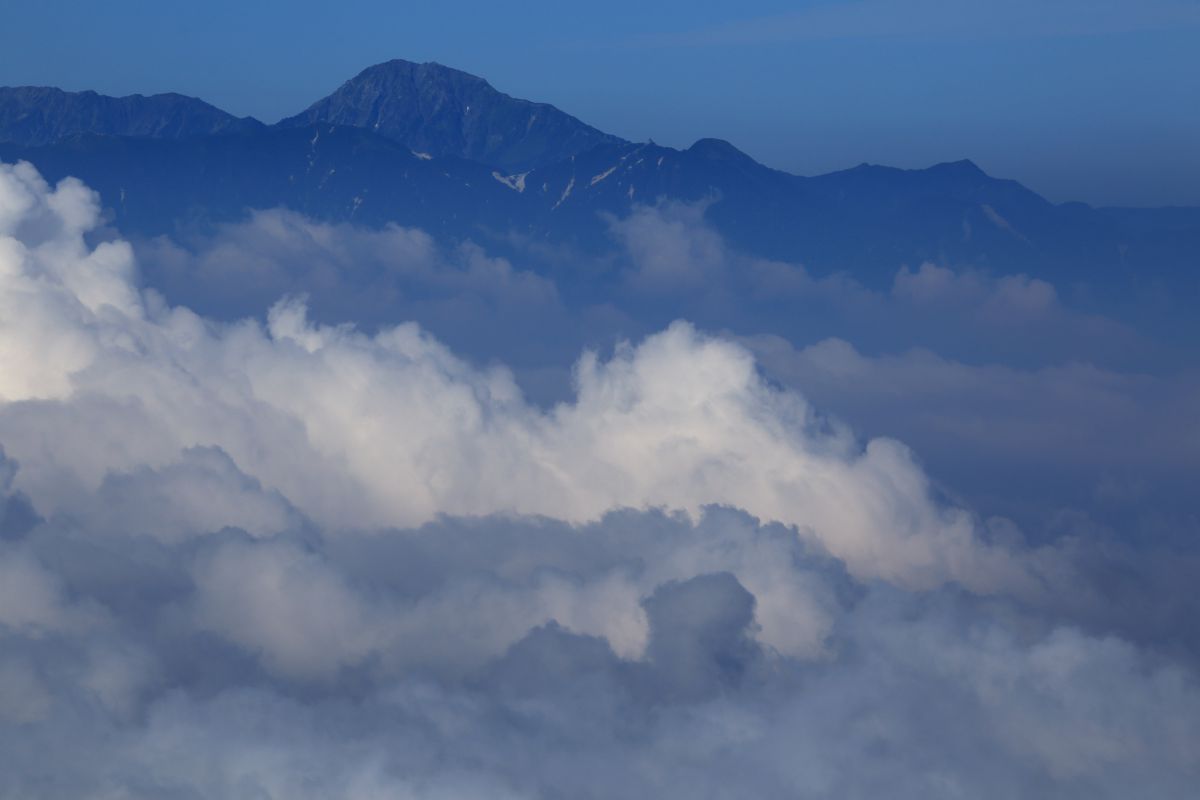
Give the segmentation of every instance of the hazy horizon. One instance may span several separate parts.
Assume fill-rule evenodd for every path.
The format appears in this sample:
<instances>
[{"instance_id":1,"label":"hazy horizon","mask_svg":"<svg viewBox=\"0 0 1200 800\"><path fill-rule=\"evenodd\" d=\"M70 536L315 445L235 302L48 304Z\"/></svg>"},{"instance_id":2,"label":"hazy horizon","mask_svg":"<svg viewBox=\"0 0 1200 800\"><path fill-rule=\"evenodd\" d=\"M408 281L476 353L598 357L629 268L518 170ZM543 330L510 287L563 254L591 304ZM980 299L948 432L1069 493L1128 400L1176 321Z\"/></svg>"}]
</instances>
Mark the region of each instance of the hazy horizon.
<instances>
[{"instance_id":1,"label":"hazy horizon","mask_svg":"<svg viewBox=\"0 0 1200 800\"><path fill-rule=\"evenodd\" d=\"M298 112L371 64L394 58L437 62L481 76L509 95L554 104L595 127L631 140L685 147L703 137L725 138L766 165L798 174L825 173L867 162L909 168L969 158L994 175L1016 179L1055 202L1080 201L1101 206L1200 206L1200 10L1185 0L1159 0L1135 5L1061 0L1053 9L1025 0L998 8L979 0L856 0L795 4L757 1L736 14L716 3L658 3L651 9L623 2L570 10L541 2L525 9L517 21L502 9L462 11L454 3L397 10L376 0L357 0L334 11L317 3L222 4L223 0L200 12L139 3L106 8L70 1L15 6L1 38L0 85L46 85L116 94L176 91L198 97L239 116L250 115L269 123Z\"/></svg>"}]
</instances>

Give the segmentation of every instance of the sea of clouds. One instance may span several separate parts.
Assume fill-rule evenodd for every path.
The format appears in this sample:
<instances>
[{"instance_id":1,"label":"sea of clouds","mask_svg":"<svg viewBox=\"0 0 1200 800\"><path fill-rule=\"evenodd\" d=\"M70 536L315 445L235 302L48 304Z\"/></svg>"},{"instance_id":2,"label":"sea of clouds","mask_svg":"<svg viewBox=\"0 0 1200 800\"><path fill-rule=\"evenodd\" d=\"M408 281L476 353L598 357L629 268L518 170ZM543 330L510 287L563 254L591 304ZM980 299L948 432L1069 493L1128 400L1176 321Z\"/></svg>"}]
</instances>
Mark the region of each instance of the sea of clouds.
<instances>
[{"instance_id":1,"label":"sea of clouds","mask_svg":"<svg viewBox=\"0 0 1200 800\"><path fill-rule=\"evenodd\" d=\"M303 299L274 296L266 316L203 316L143 285L132 244L99 231L101 200L74 179L49 187L30 164L0 166L0 797L190 798L1029 797L1190 797L1200 782L1200 692L1195 602L1184 596L1199 572L1196 559L1101 536L1086 525L1056 539L1033 541L1010 519L981 515L941 490L909 448L891 437L860 438L793 388L811 380L827 397L874 397L863 385L926 379L959 365L867 357L839 339L798 350L781 338L718 336L681 321L573 360L568 398L535 404L508 366L461 356L415 322L371 326L312 320ZM244 277L249 291L288 290L287 263L338 286L342 261L369 262L396 247L445 320L492 292L564 311L554 284L468 246L448 257L417 231L356 232L267 211L198 249L155 242L156 259L181 275L220 274L236 288L247 253L266 253ZM1048 284L938 273L932 265L897 277L897 297L970 296L1002 313L1042 314L1058 302ZM681 258L658 252L694 220L686 209L643 209L613 229L648 269L625 274L629 291L652 291ZM759 261L740 271L850 298L860 291ZM716 285L731 258L702 232L681 244ZM1057 312L1053 324L1125 335L1112 326Z\"/></svg>"}]
</instances>

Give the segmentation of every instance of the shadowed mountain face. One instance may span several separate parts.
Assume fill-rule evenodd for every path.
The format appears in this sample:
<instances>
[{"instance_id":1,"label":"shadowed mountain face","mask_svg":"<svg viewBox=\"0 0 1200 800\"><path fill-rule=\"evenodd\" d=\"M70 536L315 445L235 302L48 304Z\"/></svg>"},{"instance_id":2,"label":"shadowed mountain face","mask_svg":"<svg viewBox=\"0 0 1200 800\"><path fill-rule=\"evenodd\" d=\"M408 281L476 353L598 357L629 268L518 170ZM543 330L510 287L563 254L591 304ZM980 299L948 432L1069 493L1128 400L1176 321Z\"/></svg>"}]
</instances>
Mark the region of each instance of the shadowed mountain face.
<instances>
[{"instance_id":1,"label":"shadowed mountain face","mask_svg":"<svg viewBox=\"0 0 1200 800\"><path fill-rule=\"evenodd\" d=\"M371 131L347 126L317 125L301 128L267 128L244 134L165 140L85 135L38 147L0 144L0 161L29 160L51 180L75 175L100 192L118 227L131 234L154 235L241 219L253 208L287 207L319 220L379 226L392 223L421 228L450 242L471 239L502 247L507 234L596 255L612 247L611 220L628 216L637 206L665 201L703 205L705 220L737 249L762 257L802 263L818 274L847 270L866 285L887 286L900 266L935 263L1032 274L1067 285L1082 281L1113 285L1164 279L1171 285L1194 287L1194 254L1200 250L1200 221L1177 209L1118 212L1077 204L1055 205L1015 182L991 177L970 162L947 163L917 171L869 165L810 178L768 169L724 142L704 139L684 151L651 144L604 145L531 171L507 175L478 162L452 157L426 157Z\"/></svg>"},{"instance_id":2,"label":"shadowed mountain face","mask_svg":"<svg viewBox=\"0 0 1200 800\"><path fill-rule=\"evenodd\" d=\"M30 146L46 145L78 134L91 134L174 139L227 133L246 132L262 128L263 124L251 118L238 118L200 100L175 93L147 96L137 95L115 98L88 91L75 93L47 87L0 87L0 141Z\"/></svg>"},{"instance_id":3,"label":"shadowed mountain face","mask_svg":"<svg viewBox=\"0 0 1200 800\"><path fill-rule=\"evenodd\" d=\"M88 135L69 138L50 146L29 148L0 144L0 161L29 160L52 181L77 176L97 190L119 228L130 233L156 235L241 219L251 209L285 207L321 220L381 225L394 221L449 238L463 238L484 224L503 225L513 214L509 189L492 178L492 170L478 163L454 159L425 159L391 140L344 125L300 128L268 128L246 134L167 140Z\"/></svg>"},{"instance_id":4,"label":"shadowed mountain face","mask_svg":"<svg viewBox=\"0 0 1200 800\"><path fill-rule=\"evenodd\" d=\"M435 156L456 156L480 162L512 173L555 162L602 144L620 143L619 138L603 133L552 106L514 98L500 92L481 78L434 63L416 64L398 59L368 68L304 112L279 123L283 127L303 126L319 122L365 128L401 143L415 151Z\"/></svg>"}]
</instances>

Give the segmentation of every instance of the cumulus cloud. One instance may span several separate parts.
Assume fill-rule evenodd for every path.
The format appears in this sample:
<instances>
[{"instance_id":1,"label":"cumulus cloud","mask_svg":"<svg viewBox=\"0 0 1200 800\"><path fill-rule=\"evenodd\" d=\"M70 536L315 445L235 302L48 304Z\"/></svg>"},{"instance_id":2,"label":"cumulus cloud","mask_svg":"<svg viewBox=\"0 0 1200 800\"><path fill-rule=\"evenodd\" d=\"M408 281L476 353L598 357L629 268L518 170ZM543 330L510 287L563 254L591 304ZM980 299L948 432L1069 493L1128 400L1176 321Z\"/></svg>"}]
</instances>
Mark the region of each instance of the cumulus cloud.
<instances>
[{"instance_id":1,"label":"cumulus cloud","mask_svg":"<svg viewBox=\"0 0 1200 800\"><path fill-rule=\"evenodd\" d=\"M102 485L119 492L123 474L150 466L175 487L172 503L199 484L198 470L242 471L319 523L330 527L417 524L443 513L519 512L583 522L617 506L664 507L697 513L704 504L725 503L792 526L863 574L924 586L951 579L986 588L1021 579L1010 556L977 540L969 514L934 503L927 479L902 444L880 438L861 446L850 433L817 415L798 395L777 391L761 380L747 351L678 323L637 345L621 345L609 359L586 353L576 367L576 399L545 412L527 406L507 369L474 369L411 323L367 335L345 326L313 325L296 299L275 304L264 327L250 321L217 326L184 309L142 299L129 282L133 269L128 248L105 243L114 256L99 263L80 238L96 203L73 183L50 192L28 169L10 170L9 190L46 209L73 202L53 241L24 245L5 267L4 302L21 313L3 328L0 429L8 452L25 466L16 481L43 514L81 512L74 495ZM224 500L204 522L242 525L262 533L278 522L285 509L248 509L236 498L246 481L212 479L209 484ZM185 450L217 447L229 463L206 465Z\"/></svg>"},{"instance_id":2,"label":"cumulus cloud","mask_svg":"<svg viewBox=\"0 0 1200 800\"><path fill-rule=\"evenodd\" d=\"M1159 348L1122 321L1065 303L1053 283L1025 274L993 274L977 268L926 263L908 265L897 263L890 287L867 287L848 273L813 275L802 265L751 256L729 245L705 217L718 198L691 204L669 201L635 206L626 218L609 218L610 234L623 253L625 304L634 309L638 318L665 321L683 314L710 328L734 330L744 334L768 332L797 343L836 336L873 348L928 347L956 358L999 360L1028 368L1082 358L1122 368L1146 362Z\"/></svg>"},{"instance_id":3,"label":"cumulus cloud","mask_svg":"<svg viewBox=\"0 0 1200 800\"><path fill-rule=\"evenodd\" d=\"M723 277L730 255L722 237L703 221L706 211L718 199L710 198L697 204L666 200L656 205L635 205L628 216L621 218L610 216L608 222L611 234L628 254L634 267L627 274L628 281L636 290L674 294L709 286L713 280Z\"/></svg>"},{"instance_id":4,"label":"cumulus cloud","mask_svg":"<svg viewBox=\"0 0 1200 800\"><path fill-rule=\"evenodd\" d=\"M627 219L610 221L616 240L625 244L632 267L674 258L684 270L690 257L708 265L704 280L676 298L644 290L654 300L648 312L688 313L709 328L725 330L749 347L770 378L802 392L820 408L831 409L862 433L896 437L914 447L938 478L985 513L1016 516L1025 528L1055 529L1064 513L1090 515L1093 528L1120 527L1124 536L1143 538L1148 526L1182 541L1196 530L1193 494L1187 478L1196 468L1200 447L1194 436L1197 379L1192 335L1171 328L1180 315L1161 309L1159 325L1148 325L1127 307L1120 320L1098 314L1085 289L1073 284L1064 290L1039 277L933 264L899 265L888 288L866 288L848 275L811 276L802 266L753 258L727 245L705 221L703 205L662 204L637 208Z\"/></svg>"},{"instance_id":5,"label":"cumulus cloud","mask_svg":"<svg viewBox=\"0 0 1200 800\"><path fill-rule=\"evenodd\" d=\"M151 619L119 616L105 628L36 639L4 630L6 662L0 670L4 779L17 795L48 785L83 796L123 791L138 796L495 796L723 795L869 796L1009 796L1020 791L1071 797L1120 797L1142 785L1165 797L1185 797L1195 779L1200 697L1194 674L1117 639L1095 636L947 589L924 595L852 582L835 562L807 552L791 530L716 509L697 523L652 512L621 512L581 528L545 520L492 518L442 521L416 530L344 534L319 543L215 534L169 547L157 568L124 542L126 579L149 588L168 579L155 573L178 563L189 567L176 602L142 603ZM763 570L774 570L803 589L788 602L789 614L819 613L821 647L788 655L762 642ZM87 544L51 524L36 534L44 550L64 553ZM111 606L116 588L93 575L75 590ZM623 624L638 631L626 653L614 647ZM36 754L50 743L57 756L52 764ZM761 547L769 558L745 558Z\"/></svg>"},{"instance_id":6,"label":"cumulus cloud","mask_svg":"<svg viewBox=\"0 0 1200 800\"><path fill-rule=\"evenodd\" d=\"M802 345L835 335L868 350L927 347L953 358L974 362L988 359L1031 369L1083 358L1119 370L1163 360L1160 346L1118 321L1074 308L1077 286L1064 291L1040 278L931 264L896 265L893 284L867 288L849 274L813 275L801 265L748 256L730 245L706 220L719 210L719 198L702 202L635 205L627 216L608 219L613 249L604 257L584 258L565 250L549 252L530 242L490 240L488 246L508 254L502 258L472 243L445 245L416 230L391 225L379 229L318 222L282 209L251 212L245 220L172 239L137 240L134 245L142 281L174 305L183 305L209 319L234 322L247 317L259 318L283 296L303 298L307 319L324 326L352 320L365 332L413 321L468 362L506 364L525 395L543 407L573 397L569 365L584 348L607 350L618 340L638 341L683 317L705 329L750 335L768 332Z\"/></svg>"},{"instance_id":7,"label":"cumulus cloud","mask_svg":"<svg viewBox=\"0 0 1200 800\"><path fill-rule=\"evenodd\" d=\"M1031 550L1010 530L945 501L905 446L886 438L865 442L764 377L746 348L679 323L645 339L578 359L572 400L547 409L528 404L507 368L471 365L412 322L365 333L348 325L312 323L301 300L278 301L263 320L216 321L138 289L132 249L120 240L88 245L99 204L77 181L49 188L29 165L0 166L0 744L0 796L134 797L962 796L1125 796L1136 787L1182 797L1200 776L1200 694L1192 668L1158 641L1137 645L1077 624L1056 597L1079 584L1069 552ZM308 229L319 254L359 246L351 231ZM383 248L422 246L419 235L382 231ZM280 216L253 224L291 230L308 223ZM429 266L428 282L457 281L440 266Z\"/></svg>"},{"instance_id":8,"label":"cumulus cloud","mask_svg":"<svg viewBox=\"0 0 1200 800\"><path fill-rule=\"evenodd\" d=\"M186 246L163 236L140 244L139 255L153 283L171 295L186 296L193 305L232 317L256 315L284 294L307 294L323 318L342 319L348 317L376 321L417 301L493 308L552 309L560 302L554 283L529 271L514 268L505 258L491 257L473 243L444 248L425 232L392 224L379 229L316 221L288 209L253 210L243 222L218 225L211 234L184 239Z\"/></svg>"},{"instance_id":9,"label":"cumulus cloud","mask_svg":"<svg viewBox=\"0 0 1200 800\"><path fill-rule=\"evenodd\" d=\"M988 316L1003 321L1040 316L1057 307L1057 293L1054 287L1046 281L1023 275L1003 276L993 283L985 276L975 273L959 274L947 268L925 262L917 271L902 267L895 277L893 295L916 304L929 305L944 303L968 304L977 307Z\"/></svg>"}]
</instances>

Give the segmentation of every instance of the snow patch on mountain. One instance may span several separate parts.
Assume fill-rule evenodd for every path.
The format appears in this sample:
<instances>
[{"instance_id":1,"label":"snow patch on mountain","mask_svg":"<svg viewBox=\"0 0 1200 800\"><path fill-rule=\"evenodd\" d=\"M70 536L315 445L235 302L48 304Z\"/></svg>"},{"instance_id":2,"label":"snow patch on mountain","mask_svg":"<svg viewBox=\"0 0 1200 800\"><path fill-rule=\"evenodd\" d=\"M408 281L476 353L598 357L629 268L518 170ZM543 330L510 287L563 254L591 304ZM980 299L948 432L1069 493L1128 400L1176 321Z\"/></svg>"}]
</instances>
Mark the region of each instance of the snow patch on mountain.
<instances>
[{"instance_id":1,"label":"snow patch on mountain","mask_svg":"<svg viewBox=\"0 0 1200 800\"><path fill-rule=\"evenodd\" d=\"M569 197L575 185L575 177L572 176L559 199L555 204L553 208L556 209Z\"/></svg>"},{"instance_id":2,"label":"snow patch on mountain","mask_svg":"<svg viewBox=\"0 0 1200 800\"><path fill-rule=\"evenodd\" d=\"M492 177L497 181L522 194L525 188L525 180L528 172L521 173L513 175L502 175L497 171L492 171Z\"/></svg>"},{"instance_id":3,"label":"snow patch on mountain","mask_svg":"<svg viewBox=\"0 0 1200 800\"><path fill-rule=\"evenodd\" d=\"M594 186L609 176L617 169L615 165L605 171L592 177L589 185Z\"/></svg>"}]
</instances>

